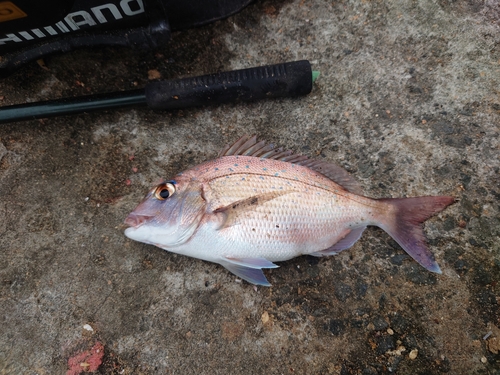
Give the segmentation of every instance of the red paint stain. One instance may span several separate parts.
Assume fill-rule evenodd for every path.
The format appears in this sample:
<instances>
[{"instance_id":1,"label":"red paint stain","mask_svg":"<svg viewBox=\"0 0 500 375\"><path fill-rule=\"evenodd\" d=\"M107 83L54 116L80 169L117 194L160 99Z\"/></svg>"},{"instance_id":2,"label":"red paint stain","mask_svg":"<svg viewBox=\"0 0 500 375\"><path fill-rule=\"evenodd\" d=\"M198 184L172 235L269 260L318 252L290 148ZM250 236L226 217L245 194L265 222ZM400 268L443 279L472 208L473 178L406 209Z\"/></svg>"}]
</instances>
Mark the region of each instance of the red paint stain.
<instances>
[{"instance_id":1,"label":"red paint stain","mask_svg":"<svg viewBox=\"0 0 500 375\"><path fill-rule=\"evenodd\" d=\"M68 370L65 375L77 375L83 372L92 372L96 371L102 363L102 359L104 355L104 346L98 341L91 349L78 354L68 359Z\"/></svg>"}]
</instances>

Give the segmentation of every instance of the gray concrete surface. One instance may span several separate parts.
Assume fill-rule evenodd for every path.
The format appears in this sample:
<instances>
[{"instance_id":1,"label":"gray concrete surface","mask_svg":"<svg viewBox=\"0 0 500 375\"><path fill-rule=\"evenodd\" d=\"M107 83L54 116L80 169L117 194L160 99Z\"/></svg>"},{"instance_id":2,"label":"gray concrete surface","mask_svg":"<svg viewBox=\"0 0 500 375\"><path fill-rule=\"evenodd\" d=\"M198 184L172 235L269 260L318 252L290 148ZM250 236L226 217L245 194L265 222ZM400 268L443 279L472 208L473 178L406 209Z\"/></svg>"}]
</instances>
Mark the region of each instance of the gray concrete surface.
<instances>
[{"instance_id":1,"label":"gray concrete surface","mask_svg":"<svg viewBox=\"0 0 500 375\"><path fill-rule=\"evenodd\" d=\"M85 351L100 343L104 346L104 358L93 352L100 374L500 374L500 301L499 134L500 112L500 6L496 0L412 0L390 1L349 0L333 1L259 1L233 17L202 28L174 34L171 43L153 54L121 49L82 50L46 59L47 70L33 63L0 82L1 105L142 87L155 69L165 79L307 58L322 73L309 97L161 113L129 109L0 126L0 374L65 374L70 359L83 358L76 366L87 370ZM124 238L122 222L150 187L159 180L215 156L218 150L244 133L252 133L308 155L339 163L360 180L368 197L393 197L439 194L456 196L459 201L426 224L426 232L444 275L434 275L417 266L383 231L371 227L353 248L335 257L321 259L302 257L280 264L281 268L265 271L273 287L255 287L237 279L220 266L176 255Z\"/></svg>"}]
</instances>

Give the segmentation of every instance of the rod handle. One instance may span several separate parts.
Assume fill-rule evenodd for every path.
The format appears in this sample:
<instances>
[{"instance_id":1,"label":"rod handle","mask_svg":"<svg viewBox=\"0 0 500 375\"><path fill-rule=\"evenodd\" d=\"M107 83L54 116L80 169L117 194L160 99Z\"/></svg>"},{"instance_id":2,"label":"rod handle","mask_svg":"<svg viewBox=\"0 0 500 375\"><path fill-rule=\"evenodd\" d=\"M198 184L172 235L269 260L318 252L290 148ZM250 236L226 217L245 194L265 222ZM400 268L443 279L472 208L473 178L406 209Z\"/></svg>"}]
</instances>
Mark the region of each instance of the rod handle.
<instances>
[{"instance_id":1,"label":"rod handle","mask_svg":"<svg viewBox=\"0 0 500 375\"><path fill-rule=\"evenodd\" d=\"M306 60L298 61L218 73L195 77L153 82L147 85L145 89L148 106L153 109L164 110L179 109L188 107L209 105L281 97L295 97L308 94L312 91L313 76L310 63Z\"/></svg>"}]
</instances>

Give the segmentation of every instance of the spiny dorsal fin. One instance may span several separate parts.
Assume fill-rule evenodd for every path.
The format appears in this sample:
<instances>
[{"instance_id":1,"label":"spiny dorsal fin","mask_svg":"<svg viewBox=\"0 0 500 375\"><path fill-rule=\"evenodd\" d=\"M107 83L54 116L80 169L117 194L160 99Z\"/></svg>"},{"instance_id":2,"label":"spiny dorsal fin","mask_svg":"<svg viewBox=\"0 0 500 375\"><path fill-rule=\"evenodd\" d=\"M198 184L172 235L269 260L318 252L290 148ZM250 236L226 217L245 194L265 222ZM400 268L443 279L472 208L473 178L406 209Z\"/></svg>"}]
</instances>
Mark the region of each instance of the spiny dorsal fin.
<instances>
[{"instance_id":1,"label":"spiny dorsal fin","mask_svg":"<svg viewBox=\"0 0 500 375\"><path fill-rule=\"evenodd\" d=\"M312 159L308 159L301 161L293 163L299 165L312 169L322 174L341 186L345 188L346 190L355 194L362 195L363 193L362 189L358 181L355 180L346 170L339 166L335 164L318 160Z\"/></svg>"},{"instance_id":2,"label":"spiny dorsal fin","mask_svg":"<svg viewBox=\"0 0 500 375\"><path fill-rule=\"evenodd\" d=\"M278 160L306 167L322 174L352 193L358 194L362 194L362 189L358 182L344 169L336 164L308 158L307 156L295 154L290 150L283 151L282 148L276 149L274 144L269 144L264 141L257 141L257 136L244 135L233 144L227 146L219 153L219 157L226 156L235 156L237 155L248 156Z\"/></svg>"}]
</instances>

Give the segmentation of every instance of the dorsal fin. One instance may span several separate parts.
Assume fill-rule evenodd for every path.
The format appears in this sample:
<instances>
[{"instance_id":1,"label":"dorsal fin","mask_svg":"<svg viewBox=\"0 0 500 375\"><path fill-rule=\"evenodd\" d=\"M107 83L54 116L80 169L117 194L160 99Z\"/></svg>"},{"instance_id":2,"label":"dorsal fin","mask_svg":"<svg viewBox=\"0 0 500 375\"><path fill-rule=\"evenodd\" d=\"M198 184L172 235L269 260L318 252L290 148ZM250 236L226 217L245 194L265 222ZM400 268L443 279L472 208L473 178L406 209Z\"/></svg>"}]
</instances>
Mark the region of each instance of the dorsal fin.
<instances>
[{"instance_id":1,"label":"dorsal fin","mask_svg":"<svg viewBox=\"0 0 500 375\"><path fill-rule=\"evenodd\" d=\"M344 169L336 164L308 158L307 156L295 154L290 150L283 151L282 148L276 149L274 144L269 144L264 141L257 141L257 136L244 135L233 144L227 146L219 153L219 157L226 156L235 156L237 155L248 156L278 160L306 167L322 174L352 193L358 194L362 194L362 189L358 182Z\"/></svg>"}]
</instances>

